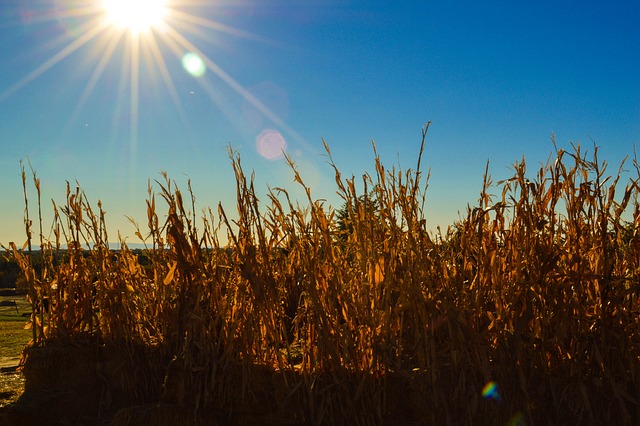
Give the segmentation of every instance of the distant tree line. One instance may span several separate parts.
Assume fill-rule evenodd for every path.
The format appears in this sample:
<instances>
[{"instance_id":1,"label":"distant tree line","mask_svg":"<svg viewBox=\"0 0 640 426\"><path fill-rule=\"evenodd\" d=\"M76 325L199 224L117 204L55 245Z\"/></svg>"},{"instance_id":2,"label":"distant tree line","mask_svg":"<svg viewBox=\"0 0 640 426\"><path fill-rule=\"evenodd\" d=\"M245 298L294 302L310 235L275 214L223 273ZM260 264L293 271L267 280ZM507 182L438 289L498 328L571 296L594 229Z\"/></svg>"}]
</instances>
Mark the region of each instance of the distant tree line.
<instances>
[{"instance_id":1,"label":"distant tree line","mask_svg":"<svg viewBox=\"0 0 640 426\"><path fill-rule=\"evenodd\" d=\"M8 256L4 256L0 255L0 288L15 288L18 279L21 274L20 268L17 263L13 260L8 258Z\"/></svg>"},{"instance_id":2,"label":"distant tree line","mask_svg":"<svg viewBox=\"0 0 640 426\"><path fill-rule=\"evenodd\" d=\"M23 275L18 264L9 252L0 252L0 289L15 288L20 288L23 280ZM42 267L42 253L38 250L32 251L32 264L37 275L41 273ZM69 258L68 250L62 249L55 253L53 261L56 264L67 262ZM139 263L144 267L150 266L150 261L142 249L135 249L131 251L137 255ZM90 255L88 250L84 252L86 256ZM114 254L118 250L112 250Z\"/></svg>"}]
</instances>

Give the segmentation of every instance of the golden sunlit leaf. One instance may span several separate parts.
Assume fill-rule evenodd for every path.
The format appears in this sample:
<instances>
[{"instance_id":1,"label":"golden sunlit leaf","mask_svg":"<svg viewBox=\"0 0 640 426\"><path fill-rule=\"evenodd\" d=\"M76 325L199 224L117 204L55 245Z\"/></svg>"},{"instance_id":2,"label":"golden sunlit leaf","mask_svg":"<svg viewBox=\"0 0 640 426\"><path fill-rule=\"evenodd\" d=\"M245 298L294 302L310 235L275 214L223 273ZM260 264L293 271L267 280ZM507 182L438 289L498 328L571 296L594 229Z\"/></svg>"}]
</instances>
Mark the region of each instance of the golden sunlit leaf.
<instances>
[{"instance_id":1,"label":"golden sunlit leaf","mask_svg":"<svg viewBox=\"0 0 640 426\"><path fill-rule=\"evenodd\" d=\"M163 285L168 285L173 279L178 263L176 262L174 262L171 267L166 276L163 282L165 284Z\"/></svg>"}]
</instances>

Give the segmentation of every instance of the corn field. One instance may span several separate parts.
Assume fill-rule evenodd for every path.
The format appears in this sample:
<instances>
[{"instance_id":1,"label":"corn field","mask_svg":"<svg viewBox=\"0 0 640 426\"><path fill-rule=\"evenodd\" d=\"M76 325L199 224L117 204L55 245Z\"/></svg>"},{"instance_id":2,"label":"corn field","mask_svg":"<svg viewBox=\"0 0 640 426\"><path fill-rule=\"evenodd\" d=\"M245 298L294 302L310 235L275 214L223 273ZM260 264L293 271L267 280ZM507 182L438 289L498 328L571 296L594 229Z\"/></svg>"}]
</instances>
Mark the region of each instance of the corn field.
<instances>
[{"instance_id":1,"label":"corn field","mask_svg":"<svg viewBox=\"0 0 640 426\"><path fill-rule=\"evenodd\" d=\"M290 160L296 183L303 187L307 200L293 200L285 188L271 189L265 200L258 200L253 179L245 174L238 155L229 150L237 191L236 211L231 215L222 205L197 214L190 184L185 193L167 176L148 187L146 226L138 227L138 236L147 243L143 261L123 241L119 250L111 251L102 205L92 206L83 190L68 188L64 205L53 204L53 241L43 240L40 180L32 173L37 195L37 214L30 211L27 176L23 168L28 248L11 247L24 272L32 305L33 347L75 341L93 345L114 345L134 355L143 348L153 368L141 387L136 368L120 371L122 381L148 400L173 402L197 411L211 409L230 417L244 405L265 403L274 417L309 424L528 424L632 424L640 420L640 169L633 159L630 174L621 169L610 175L596 148L590 156L577 144L571 152L556 148L549 161L531 174L524 159L514 164L512 177L494 184L487 170L477 203L445 231L429 231L424 211L428 178L419 170L386 169L376 153L374 172L359 179L342 177L325 145L343 208L334 208L316 200ZM40 265L33 264L31 243L42 252ZM423 129L422 156L428 126Z\"/></svg>"}]
</instances>

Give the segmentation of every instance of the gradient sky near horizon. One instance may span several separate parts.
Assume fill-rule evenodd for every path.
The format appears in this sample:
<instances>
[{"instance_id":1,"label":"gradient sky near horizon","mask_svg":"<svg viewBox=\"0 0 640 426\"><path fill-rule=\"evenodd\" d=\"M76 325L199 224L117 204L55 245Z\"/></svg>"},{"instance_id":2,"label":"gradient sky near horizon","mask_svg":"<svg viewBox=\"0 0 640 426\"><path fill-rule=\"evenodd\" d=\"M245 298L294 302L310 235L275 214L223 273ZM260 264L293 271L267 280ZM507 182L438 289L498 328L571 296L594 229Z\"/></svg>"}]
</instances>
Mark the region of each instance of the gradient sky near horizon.
<instances>
[{"instance_id":1,"label":"gradient sky near horizon","mask_svg":"<svg viewBox=\"0 0 640 426\"><path fill-rule=\"evenodd\" d=\"M46 238L51 217L51 199L62 205L67 181L78 181L94 205L101 199L113 241L119 231L131 242L138 242L125 215L145 224L147 183L166 171L184 190L190 178L200 208L222 206L233 212L236 191L227 146L239 151L246 172L255 171L258 190L279 186L301 194L280 154L281 146L296 163L314 198L339 206L333 173L324 155L323 137L344 177L372 172L374 157L371 145L372 138L385 165L415 168L424 123L431 121L422 167L432 168L427 197L427 221L431 227L451 225L478 197L487 160L495 180L508 176L511 164L525 156L533 169L553 152L552 133L560 148L578 142L591 150L595 142L614 172L624 156L632 154L640 139L640 8L638 1L464 1L256 0L168 0L163 23L135 36L106 20L101 0L4 0L0 8L0 244L25 242L20 160L29 160L41 180ZM32 184L30 199L36 200Z\"/></svg>"}]
</instances>

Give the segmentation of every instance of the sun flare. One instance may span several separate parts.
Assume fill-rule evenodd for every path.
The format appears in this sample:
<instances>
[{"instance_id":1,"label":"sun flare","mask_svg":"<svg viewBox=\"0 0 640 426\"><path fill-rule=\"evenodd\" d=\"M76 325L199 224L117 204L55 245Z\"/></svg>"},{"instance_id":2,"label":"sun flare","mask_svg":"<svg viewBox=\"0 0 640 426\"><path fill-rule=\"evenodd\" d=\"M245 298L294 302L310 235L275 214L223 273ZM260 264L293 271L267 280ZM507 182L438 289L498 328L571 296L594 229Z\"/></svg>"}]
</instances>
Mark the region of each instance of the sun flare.
<instances>
[{"instance_id":1,"label":"sun flare","mask_svg":"<svg viewBox=\"0 0 640 426\"><path fill-rule=\"evenodd\" d=\"M161 25L167 12L166 4L166 0L103 0L103 6L106 16L108 22L119 27L127 29L133 33L138 33L147 31L151 28Z\"/></svg>"},{"instance_id":2,"label":"sun flare","mask_svg":"<svg viewBox=\"0 0 640 426\"><path fill-rule=\"evenodd\" d=\"M202 92L234 122L238 121L228 109L216 85L226 85L242 99L244 103L270 122L256 141L256 150L267 159L278 159L287 145L284 135L304 143L303 138L280 117L211 58L208 53L222 38L217 36L226 35L272 45L274 41L209 18L201 14L205 9L222 7L211 0L55 0L55 13L41 17L29 9L23 16L36 16L35 22L47 24L60 34L51 42L52 46L62 46L10 86L3 88L0 83L0 104L61 63L82 52L88 64L95 64L94 69L88 68L87 80L64 128L63 133L71 130L86 110L90 98L105 79L109 80L108 86L116 97L113 110L111 129L112 137L128 131L128 158L132 171L137 163L139 124L142 111L164 93L168 95L183 126L190 127L190 118L184 106L184 84L189 85L189 93L193 95L192 84L199 84ZM182 73L173 73L176 64L182 64ZM73 76L82 84L79 73ZM125 125L121 127L120 122L124 117ZM116 69L119 62L119 79Z\"/></svg>"}]
</instances>

